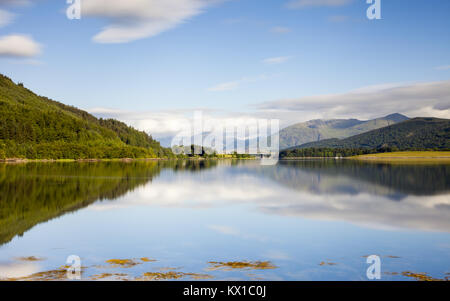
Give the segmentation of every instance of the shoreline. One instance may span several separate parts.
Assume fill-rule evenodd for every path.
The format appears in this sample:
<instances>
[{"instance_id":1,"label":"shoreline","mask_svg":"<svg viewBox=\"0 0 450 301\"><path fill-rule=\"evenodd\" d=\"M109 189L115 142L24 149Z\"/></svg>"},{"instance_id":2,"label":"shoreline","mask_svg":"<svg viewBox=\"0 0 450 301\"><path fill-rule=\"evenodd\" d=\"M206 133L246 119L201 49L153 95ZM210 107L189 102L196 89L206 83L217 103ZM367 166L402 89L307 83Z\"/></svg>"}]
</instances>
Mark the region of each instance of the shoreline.
<instances>
[{"instance_id":1,"label":"shoreline","mask_svg":"<svg viewBox=\"0 0 450 301\"><path fill-rule=\"evenodd\" d=\"M172 160L167 158L146 158L136 159L132 158L110 159L37 159L15 158L8 158L0 160L0 163L12 163L10 164L18 163L16 164L23 163L54 163L87 162L124 162L145 161L153 161L168 160Z\"/></svg>"},{"instance_id":2,"label":"shoreline","mask_svg":"<svg viewBox=\"0 0 450 301\"><path fill-rule=\"evenodd\" d=\"M441 162L450 162L450 151L448 156L440 154L435 156L417 155L410 155L412 156L405 155L401 153L385 153L365 155L346 157L289 157L279 158L279 161L310 160L353 160L371 162ZM179 160L192 161L217 160L261 160L257 157L251 158L244 158L216 157L210 158L195 157L191 158L125 158L103 159L97 159L93 158L89 159L38 159L14 158L0 159L0 164L13 164L36 163L84 163L107 162L146 162L169 161L175 161ZM432 152L428 153L432 155Z\"/></svg>"},{"instance_id":3,"label":"shoreline","mask_svg":"<svg viewBox=\"0 0 450 301\"><path fill-rule=\"evenodd\" d=\"M175 161L179 160L192 161L217 160L257 160L257 158L202 158L197 158L127 158L105 159L35 159L15 158L1 159L0 164L14 164L37 163L85 163L108 162L123 162L127 163L136 162L145 162L168 161Z\"/></svg>"},{"instance_id":4,"label":"shoreline","mask_svg":"<svg viewBox=\"0 0 450 301\"><path fill-rule=\"evenodd\" d=\"M319 159L324 160L322 159L331 160L360 160L365 161L386 160L450 160L450 156L438 157L395 157L397 156L389 157L360 157L355 156L351 157L344 157L340 158L328 157L299 157L281 158L278 160L282 161L297 160L310 160Z\"/></svg>"},{"instance_id":5,"label":"shoreline","mask_svg":"<svg viewBox=\"0 0 450 301\"><path fill-rule=\"evenodd\" d=\"M303 160L320 159L338 160L346 159L348 159L351 157L337 157L339 158L333 157L285 157L283 158L279 158L280 161L285 160Z\"/></svg>"},{"instance_id":6,"label":"shoreline","mask_svg":"<svg viewBox=\"0 0 450 301\"><path fill-rule=\"evenodd\" d=\"M450 160L450 151L399 151L397 152L393 152L377 153L360 155L344 157L288 157L280 158L280 160L292 160L315 159L326 159L339 160L343 159L348 160L375 161L406 161L411 160L421 161L425 160L429 161L444 160Z\"/></svg>"}]
</instances>

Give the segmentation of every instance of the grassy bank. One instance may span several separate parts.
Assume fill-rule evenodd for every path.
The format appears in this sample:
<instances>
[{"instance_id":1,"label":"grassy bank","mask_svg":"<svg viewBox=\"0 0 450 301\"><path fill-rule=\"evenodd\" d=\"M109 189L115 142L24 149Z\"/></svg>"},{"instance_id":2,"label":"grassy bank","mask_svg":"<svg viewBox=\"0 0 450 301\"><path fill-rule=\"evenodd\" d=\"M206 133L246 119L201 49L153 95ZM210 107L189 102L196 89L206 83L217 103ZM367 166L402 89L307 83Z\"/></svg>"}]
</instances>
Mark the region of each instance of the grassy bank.
<instances>
[{"instance_id":1,"label":"grassy bank","mask_svg":"<svg viewBox=\"0 0 450 301\"><path fill-rule=\"evenodd\" d=\"M0 163L24 163L39 162L43 163L52 162L58 163L73 162L125 162L148 161L171 160L168 158L129 158L107 159L36 159L16 158L10 158L6 159L0 160ZM176 160L178 159L173 159Z\"/></svg>"},{"instance_id":2,"label":"grassy bank","mask_svg":"<svg viewBox=\"0 0 450 301\"><path fill-rule=\"evenodd\" d=\"M368 161L375 161L398 162L405 163L409 162L414 163L418 162L431 163L450 163L450 151L406 151L404 152L396 152L382 153L363 155L351 157L351 159L361 160Z\"/></svg>"},{"instance_id":3,"label":"grassy bank","mask_svg":"<svg viewBox=\"0 0 450 301\"><path fill-rule=\"evenodd\" d=\"M258 160L254 157L246 158L238 158L231 156L218 156L216 157L182 157L160 158L128 158L106 159L32 159L18 158L0 159L0 163L20 164L21 163L31 163L35 162L40 163L51 163L80 162L140 162L163 161L171 161L184 160L188 161L211 160L223 160L228 159L237 160Z\"/></svg>"}]
</instances>

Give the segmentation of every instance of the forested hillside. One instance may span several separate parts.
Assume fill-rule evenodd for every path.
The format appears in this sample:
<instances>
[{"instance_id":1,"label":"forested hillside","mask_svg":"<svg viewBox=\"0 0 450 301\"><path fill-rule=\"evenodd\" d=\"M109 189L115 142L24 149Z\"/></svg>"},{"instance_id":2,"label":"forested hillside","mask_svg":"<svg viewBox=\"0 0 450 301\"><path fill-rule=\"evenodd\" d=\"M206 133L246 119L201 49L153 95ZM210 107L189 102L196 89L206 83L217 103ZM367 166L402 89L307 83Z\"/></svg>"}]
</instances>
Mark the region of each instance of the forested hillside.
<instances>
[{"instance_id":1,"label":"forested hillside","mask_svg":"<svg viewBox=\"0 0 450 301\"><path fill-rule=\"evenodd\" d=\"M338 139L330 139L317 142L308 143L283 151L280 156L289 157L321 156L350 155L357 155L377 152L405 150L450 150L450 120L446 119L428 118L415 118L397 124L340 140Z\"/></svg>"},{"instance_id":2,"label":"forested hillside","mask_svg":"<svg viewBox=\"0 0 450 301\"><path fill-rule=\"evenodd\" d=\"M144 132L140 132L119 121L110 119L106 120L98 119L89 113L37 95L20 84L16 84L7 77L0 75L0 159L12 158L46 159L131 158L152 158L173 156L171 150L161 147L159 143Z\"/></svg>"}]
</instances>

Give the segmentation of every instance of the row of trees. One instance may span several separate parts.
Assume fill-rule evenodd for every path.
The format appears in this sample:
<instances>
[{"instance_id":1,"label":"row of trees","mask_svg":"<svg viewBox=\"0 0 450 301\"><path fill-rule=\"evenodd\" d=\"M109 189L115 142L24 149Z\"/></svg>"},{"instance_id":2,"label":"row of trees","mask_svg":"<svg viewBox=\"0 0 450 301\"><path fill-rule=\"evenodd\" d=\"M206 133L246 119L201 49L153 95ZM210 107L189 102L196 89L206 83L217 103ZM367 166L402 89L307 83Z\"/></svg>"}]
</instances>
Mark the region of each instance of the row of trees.
<instances>
[{"instance_id":1,"label":"row of trees","mask_svg":"<svg viewBox=\"0 0 450 301\"><path fill-rule=\"evenodd\" d=\"M11 158L45 159L86 159L95 158L102 159L125 158L155 158L159 156L150 148L134 147L134 146L97 143L93 145L87 145L79 143L70 143L62 141L56 141L52 142L35 144L31 143L26 143L18 144L10 140L0 142L0 159Z\"/></svg>"},{"instance_id":2,"label":"row of trees","mask_svg":"<svg viewBox=\"0 0 450 301\"><path fill-rule=\"evenodd\" d=\"M328 157L332 158L339 157L346 157L376 153L391 152L399 151L399 149L395 147L385 147L377 149L361 148L303 148L291 149L285 150L280 153L280 157L292 158L319 157Z\"/></svg>"},{"instance_id":3,"label":"row of trees","mask_svg":"<svg viewBox=\"0 0 450 301\"><path fill-rule=\"evenodd\" d=\"M248 154L238 154L236 151L231 154L220 154L215 150L211 148L195 145L189 146L179 146L174 149L176 154L178 158L227 158L246 159L254 157Z\"/></svg>"}]
</instances>

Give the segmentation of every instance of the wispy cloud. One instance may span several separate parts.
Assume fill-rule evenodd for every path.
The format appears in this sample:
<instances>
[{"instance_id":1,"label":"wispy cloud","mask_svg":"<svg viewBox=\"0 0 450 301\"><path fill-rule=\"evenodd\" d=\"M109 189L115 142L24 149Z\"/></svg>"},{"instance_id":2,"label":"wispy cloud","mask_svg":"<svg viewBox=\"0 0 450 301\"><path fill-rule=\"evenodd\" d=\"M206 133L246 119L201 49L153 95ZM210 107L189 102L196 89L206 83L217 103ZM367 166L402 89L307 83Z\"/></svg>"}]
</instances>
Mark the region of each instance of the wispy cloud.
<instances>
[{"instance_id":1,"label":"wispy cloud","mask_svg":"<svg viewBox=\"0 0 450 301\"><path fill-rule=\"evenodd\" d=\"M3 27L7 25L11 24L14 19L14 14L11 13L7 11L0 9L0 27Z\"/></svg>"},{"instance_id":2,"label":"wispy cloud","mask_svg":"<svg viewBox=\"0 0 450 301\"><path fill-rule=\"evenodd\" d=\"M0 27L2 27L6 26L10 24L14 21L16 15L4 9L0 9ZM0 0L0 7L24 6L31 4L31 2L27 0Z\"/></svg>"},{"instance_id":3,"label":"wispy cloud","mask_svg":"<svg viewBox=\"0 0 450 301\"><path fill-rule=\"evenodd\" d=\"M274 26L276 27L272 27L270 30L271 33L280 34L285 34L291 32L291 29L287 27L281 26Z\"/></svg>"},{"instance_id":4,"label":"wispy cloud","mask_svg":"<svg viewBox=\"0 0 450 301\"><path fill-rule=\"evenodd\" d=\"M255 77L245 77L238 80L227 82L221 83L207 89L209 91L213 92L217 92L235 90L239 88L242 84L255 82L268 79L270 76L263 74Z\"/></svg>"},{"instance_id":5,"label":"wispy cloud","mask_svg":"<svg viewBox=\"0 0 450 301\"><path fill-rule=\"evenodd\" d=\"M105 108L97 107L95 108L87 109L88 112L98 117L107 118L114 118L124 122L140 130L145 131L150 134L159 137L164 137L171 136L179 132L189 125L191 116L188 115L194 111L190 110L171 110L155 112L156 111L129 111L111 108Z\"/></svg>"},{"instance_id":6,"label":"wispy cloud","mask_svg":"<svg viewBox=\"0 0 450 301\"><path fill-rule=\"evenodd\" d=\"M268 58L263 60L263 63L268 64L278 64L283 63L291 59L293 57L289 56L279 56L281 57L276 57Z\"/></svg>"},{"instance_id":7,"label":"wispy cloud","mask_svg":"<svg viewBox=\"0 0 450 301\"><path fill-rule=\"evenodd\" d=\"M438 70L449 70L450 69L450 65L442 65L444 66L439 66L434 69Z\"/></svg>"},{"instance_id":8,"label":"wispy cloud","mask_svg":"<svg viewBox=\"0 0 450 301\"><path fill-rule=\"evenodd\" d=\"M314 7L325 6L334 7L343 6L349 4L353 2L353 0L294 0L289 2L288 2L286 6L291 9L301 9L309 7Z\"/></svg>"},{"instance_id":9,"label":"wispy cloud","mask_svg":"<svg viewBox=\"0 0 450 301\"><path fill-rule=\"evenodd\" d=\"M450 118L450 81L435 82L408 84L384 85L360 89L341 94L334 94L311 96L294 99L289 99L265 102L256 106L257 109L268 112L268 114L272 114L286 116L290 115L307 117L312 115L316 118L344 118L357 117L361 119L368 119L389 114L396 112L405 114L409 116L431 116L445 118Z\"/></svg>"},{"instance_id":10,"label":"wispy cloud","mask_svg":"<svg viewBox=\"0 0 450 301\"><path fill-rule=\"evenodd\" d=\"M146 132L159 139L172 137L191 127L195 111L202 111L202 118L204 122L204 127L201 133L210 131L214 128L224 128L231 124L238 126L248 125L250 120L255 120L258 116L253 113L233 111L214 110L206 108L198 108L182 110L169 110L156 112L154 111L128 111L109 108L92 108L86 110L97 117L108 118L114 118L124 122L138 129ZM194 135L199 133L191 133ZM164 141L169 143L171 141Z\"/></svg>"},{"instance_id":11,"label":"wispy cloud","mask_svg":"<svg viewBox=\"0 0 450 301\"><path fill-rule=\"evenodd\" d=\"M191 124L194 110L202 111L205 124L211 124L224 127L231 120L234 125L243 124L251 118L279 119L282 127L296 123L314 119L355 118L368 120L394 113L400 113L412 117L437 117L450 119L450 81L435 82L410 84L401 83L387 84L365 87L340 94L317 95L298 98L264 102L253 105L245 113L237 111L230 112L213 110L206 108L201 108L181 110L170 110L157 112L151 111L126 111L114 109L102 108L87 109L89 112L99 117L108 118L115 118L146 132L157 138L172 137Z\"/></svg>"},{"instance_id":12,"label":"wispy cloud","mask_svg":"<svg viewBox=\"0 0 450 301\"><path fill-rule=\"evenodd\" d=\"M0 37L0 56L6 57L27 58L33 57L41 53L41 45L33 40L30 36L24 35L19 35L15 34L13 35L9 35Z\"/></svg>"},{"instance_id":13,"label":"wispy cloud","mask_svg":"<svg viewBox=\"0 0 450 301\"><path fill-rule=\"evenodd\" d=\"M210 88L208 88L208 91L214 92L223 91L228 91L237 89L242 81L232 81L230 82L226 82L218 84Z\"/></svg>"},{"instance_id":14,"label":"wispy cloud","mask_svg":"<svg viewBox=\"0 0 450 301\"><path fill-rule=\"evenodd\" d=\"M13 64L25 65L36 66L41 66L46 64L43 61L35 59L22 58L18 57L13 57L9 59L9 62Z\"/></svg>"},{"instance_id":15,"label":"wispy cloud","mask_svg":"<svg viewBox=\"0 0 450 301\"><path fill-rule=\"evenodd\" d=\"M90 0L83 2L82 13L82 17L93 17L105 19L109 23L101 32L94 36L93 41L100 43L125 43L136 40L155 36L165 31L172 29L181 24L200 14L209 6L222 1L218 0L126 0Z\"/></svg>"}]
</instances>

